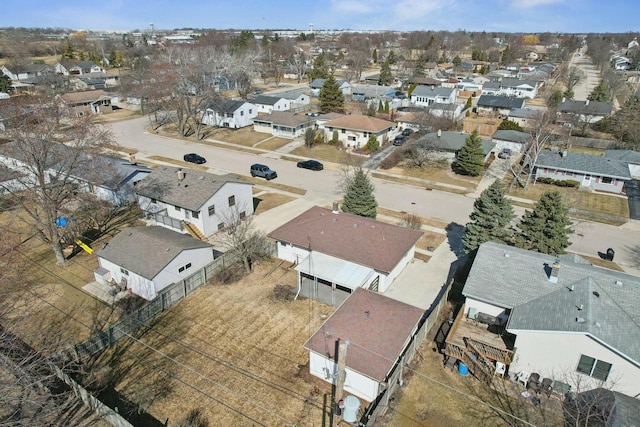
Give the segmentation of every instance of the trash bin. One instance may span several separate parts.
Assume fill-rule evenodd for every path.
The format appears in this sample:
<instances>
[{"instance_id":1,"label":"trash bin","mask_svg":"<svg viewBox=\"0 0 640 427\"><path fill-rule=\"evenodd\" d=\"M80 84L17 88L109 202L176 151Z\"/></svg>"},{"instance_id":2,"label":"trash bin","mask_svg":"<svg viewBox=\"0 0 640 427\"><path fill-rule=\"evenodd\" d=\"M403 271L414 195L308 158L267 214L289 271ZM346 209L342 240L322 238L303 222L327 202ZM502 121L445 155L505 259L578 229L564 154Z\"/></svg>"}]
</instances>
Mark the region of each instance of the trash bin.
<instances>
[{"instance_id":1,"label":"trash bin","mask_svg":"<svg viewBox=\"0 0 640 427\"><path fill-rule=\"evenodd\" d=\"M458 369L458 371L461 376L465 376L468 375L468 367L464 364L461 362L459 362Z\"/></svg>"},{"instance_id":2,"label":"trash bin","mask_svg":"<svg viewBox=\"0 0 640 427\"><path fill-rule=\"evenodd\" d=\"M609 261L613 261L615 253L615 252L612 248L608 248L606 252L607 258Z\"/></svg>"}]
</instances>

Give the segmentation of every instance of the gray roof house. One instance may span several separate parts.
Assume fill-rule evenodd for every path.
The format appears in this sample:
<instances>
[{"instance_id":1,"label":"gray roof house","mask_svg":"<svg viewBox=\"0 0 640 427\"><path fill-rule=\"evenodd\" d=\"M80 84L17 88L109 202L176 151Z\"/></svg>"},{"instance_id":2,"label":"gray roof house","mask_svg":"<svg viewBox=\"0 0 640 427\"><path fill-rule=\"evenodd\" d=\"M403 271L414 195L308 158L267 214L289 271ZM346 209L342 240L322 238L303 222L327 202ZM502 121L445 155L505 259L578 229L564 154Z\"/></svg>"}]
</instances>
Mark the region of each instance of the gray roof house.
<instances>
[{"instance_id":1,"label":"gray roof house","mask_svg":"<svg viewBox=\"0 0 640 427\"><path fill-rule=\"evenodd\" d=\"M552 178L558 180L571 180L578 181L581 187L587 187L595 190L614 193L623 193L624 187L624 182L630 180L631 176L628 164L621 161L606 157L581 153L562 151L541 152L537 158L534 166L536 179L543 178Z\"/></svg>"},{"instance_id":2,"label":"gray roof house","mask_svg":"<svg viewBox=\"0 0 640 427\"><path fill-rule=\"evenodd\" d=\"M497 151L501 151L504 149L508 149L515 153L520 153L524 151L532 138L530 133L511 130L497 130L492 136L492 140L496 145ZM514 156L513 160L515 161L518 156Z\"/></svg>"},{"instance_id":3,"label":"gray roof house","mask_svg":"<svg viewBox=\"0 0 640 427\"><path fill-rule=\"evenodd\" d=\"M193 274L210 263L215 259L212 245L187 235L176 232L160 226L126 228L119 233L102 249L96 252L100 268L93 272L97 281L102 284L115 283L148 300L152 300L166 287L183 279Z\"/></svg>"},{"instance_id":4,"label":"gray roof house","mask_svg":"<svg viewBox=\"0 0 640 427\"><path fill-rule=\"evenodd\" d=\"M316 122L316 118L301 114L285 111L274 111L269 114L262 114L253 119L254 130L257 132L269 133L275 136L290 138L294 138L303 135L308 128L315 126Z\"/></svg>"},{"instance_id":5,"label":"gray roof house","mask_svg":"<svg viewBox=\"0 0 640 427\"><path fill-rule=\"evenodd\" d=\"M262 95L258 95L257 97L250 99L251 103L257 106L259 113L270 113L280 111L288 111L291 109L292 101L288 99L277 96Z\"/></svg>"},{"instance_id":6,"label":"gray roof house","mask_svg":"<svg viewBox=\"0 0 640 427\"><path fill-rule=\"evenodd\" d=\"M510 110L523 108L525 104L525 98L516 98L504 96L482 95L478 98L477 107L480 110L484 109L490 112L503 112L508 115Z\"/></svg>"},{"instance_id":7,"label":"gray roof house","mask_svg":"<svg viewBox=\"0 0 640 427\"><path fill-rule=\"evenodd\" d=\"M411 93L411 102L417 106L429 106L435 103L450 104L455 102L455 98L456 90L452 88L437 86L432 86L418 85Z\"/></svg>"},{"instance_id":8,"label":"gray roof house","mask_svg":"<svg viewBox=\"0 0 640 427\"><path fill-rule=\"evenodd\" d=\"M640 401L635 397L628 396L624 394L604 388L599 388L579 393L573 398L567 399L564 403L564 410L566 425L613 427L640 426Z\"/></svg>"},{"instance_id":9,"label":"gray roof house","mask_svg":"<svg viewBox=\"0 0 640 427\"><path fill-rule=\"evenodd\" d=\"M545 377L572 386L574 391L583 391L602 386L632 396L640 393L640 277L596 266L575 255L552 256L488 241L479 247L462 292L466 299L465 305L459 316L473 319L479 323L495 318L489 324L500 325L506 329L498 339L484 328L456 329L454 333L467 334L467 340L479 339L478 348L484 343L492 347L507 346L515 355L510 362L509 372L514 375L520 372L539 373L541 379Z\"/></svg>"},{"instance_id":10,"label":"gray roof house","mask_svg":"<svg viewBox=\"0 0 640 427\"><path fill-rule=\"evenodd\" d=\"M559 104L558 109L559 121L571 123L572 118L584 123L594 123L611 114L612 110L612 103L608 102L568 100L564 100Z\"/></svg>"},{"instance_id":11,"label":"gray roof house","mask_svg":"<svg viewBox=\"0 0 640 427\"><path fill-rule=\"evenodd\" d=\"M445 152L456 154L465 144L467 138L471 135L463 132L441 131L427 134L419 138L415 143L418 144L427 144ZM486 161L496 144L489 140L482 138L482 144L483 152Z\"/></svg>"},{"instance_id":12,"label":"gray roof house","mask_svg":"<svg viewBox=\"0 0 640 427\"><path fill-rule=\"evenodd\" d=\"M531 80L522 80L515 78L504 77L501 80L484 83L482 90L482 94L526 98L533 98L537 95L537 91L541 84L539 81Z\"/></svg>"},{"instance_id":13,"label":"gray roof house","mask_svg":"<svg viewBox=\"0 0 640 427\"><path fill-rule=\"evenodd\" d=\"M534 128L538 123L544 112L543 111L531 108L512 108L508 113L508 119L518 124L524 128Z\"/></svg>"},{"instance_id":14,"label":"gray roof house","mask_svg":"<svg viewBox=\"0 0 640 427\"><path fill-rule=\"evenodd\" d=\"M385 99L392 100L395 94L395 90L393 87L380 85L371 85L353 84L351 88L352 99L355 101L360 101L370 99Z\"/></svg>"},{"instance_id":15,"label":"gray roof house","mask_svg":"<svg viewBox=\"0 0 640 427\"><path fill-rule=\"evenodd\" d=\"M310 83L311 93L312 96L317 97L319 96L320 91L324 85L325 79L317 78ZM342 91L343 95L347 95L351 94L351 84L344 80L336 79L340 89Z\"/></svg>"},{"instance_id":16,"label":"gray roof house","mask_svg":"<svg viewBox=\"0 0 640 427\"><path fill-rule=\"evenodd\" d=\"M629 168L630 173L632 177L640 177L640 152L632 150L605 150L605 157L610 159L619 161L627 164Z\"/></svg>"},{"instance_id":17,"label":"gray roof house","mask_svg":"<svg viewBox=\"0 0 640 427\"><path fill-rule=\"evenodd\" d=\"M249 102L241 100L219 99L209 103L203 108L202 123L211 126L226 127L234 129L245 127L253 124L253 120L258 114L258 106Z\"/></svg>"},{"instance_id":18,"label":"gray roof house","mask_svg":"<svg viewBox=\"0 0 640 427\"><path fill-rule=\"evenodd\" d=\"M135 191L138 196L138 204L150 219L154 219L157 224L203 239L224 229L231 223L253 214L254 210L252 190L252 184L240 181L235 175L216 175L191 169L160 166L153 170L146 180L136 186Z\"/></svg>"}]
</instances>

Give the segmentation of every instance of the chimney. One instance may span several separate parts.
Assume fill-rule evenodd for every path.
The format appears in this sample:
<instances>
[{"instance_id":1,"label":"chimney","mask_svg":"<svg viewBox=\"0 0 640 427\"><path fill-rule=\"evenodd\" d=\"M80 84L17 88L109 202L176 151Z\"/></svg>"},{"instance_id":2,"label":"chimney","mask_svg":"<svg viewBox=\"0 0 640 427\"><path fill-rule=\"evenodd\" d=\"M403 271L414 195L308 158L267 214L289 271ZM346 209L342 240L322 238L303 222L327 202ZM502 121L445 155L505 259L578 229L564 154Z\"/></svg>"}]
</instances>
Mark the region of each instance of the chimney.
<instances>
[{"instance_id":1,"label":"chimney","mask_svg":"<svg viewBox=\"0 0 640 427\"><path fill-rule=\"evenodd\" d=\"M130 164L135 165L136 163L136 159L134 155L130 155L128 160Z\"/></svg>"},{"instance_id":2,"label":"chimney","mask_svg":"<svg viewBox=\"0 0 640 427\"><path fill-rule=\"evenodd\" d=\"M552 283L556 283L558 282L558 278L560 266L560 262L557 258L552 265L548 280Z\"/></svg>"},{"instance_id":3,"label":"chimney","mask_svg":"<svg viewBox=\"0 0 640 427\"><path fill-rule=\"evenodd\" d=\"M332 213L334 214L338 214L339 212L339 205L337 201L335 202L333 202Z\"/></svg>"},{"instance_id":4,"label":"chimney","mask_svg":"<svg viewBox=\"0 0 640 427\"><path fill-rule=\"evenodd\" d=\"M439 128L437 132L437 137L440 138L442 134L442 132Z\"/></svg>"},{"instance_id":5,"label":"chimney","mask_svg":"<svg viewBox=\"0 0 640 427\"><path fill-rule=\"evenodd\" d=\"M564 103L566 102L566 98L564 97L563 97L561 102Z\"/></svg>"},{"instance_id":6,"label":"chimney","mask_svg":"<svg viewBox=\"0 0 640 427\"><path fill-rule=\"evenodd\" d=\"M182 169L178 169L177 172L177 177L179 181L182 181L184 179L185 175L183 170Z\"/></svg>"},{"instance_id":7,"label":"chimney","mask_svg":"<svg viewBox=\"0 0 640 427\"><path fill-rule=\"evenodd\" d=\"M585 102L585 106L588 106L590 101L587 99Z\"/></svg>"}]
</instances>

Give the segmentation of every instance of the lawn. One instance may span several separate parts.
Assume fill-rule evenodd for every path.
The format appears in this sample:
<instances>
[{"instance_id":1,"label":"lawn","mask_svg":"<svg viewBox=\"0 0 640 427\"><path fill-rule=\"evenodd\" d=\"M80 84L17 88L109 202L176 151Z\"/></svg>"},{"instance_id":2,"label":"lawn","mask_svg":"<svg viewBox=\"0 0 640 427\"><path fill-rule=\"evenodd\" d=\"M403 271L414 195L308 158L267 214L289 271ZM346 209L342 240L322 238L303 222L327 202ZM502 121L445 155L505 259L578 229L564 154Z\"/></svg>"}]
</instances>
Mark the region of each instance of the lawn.
<instances>
[{"instance_id":1,"label":"lawn","mask_svg":"<svg viewBox=\"0 0 640 427\"><path fill-rule=\"evenodd\" d=\"M481 176L475 177L460 175L454 173L449 166L443 167L439 164L435 163L421 168L415 167L402 163L402 164L386 171L387 172L408 177L415 178L462 187L471 191L475 189L482 178Z\"/></svg>"},{"instance_id":2,"label":"lawn","mask_svg":"<svg viewBox=\"0 0 640 427\"><path fill-rule=\"evenodd\" d=\"M109 364L112 373L118 374L116 389L130 399L138 403L157 419L175 424L177 417L199 407L211 425L222 426L249 425L282 425L321 426L323 393L330 393L330 385L308 375L308 352L302 347L306 340L332 312L333 308L312 300L286 301L281 295L291 295L296 281L295 271L278 267L275 260L257 265L252 273L233 283L203 286L157 319L153 327L136 340L125 340L115 348L104 353L102 361ZM282 288L291 291L282 294Z\"/></svg>"},{"instance_id":3,"label":"lawn","mask_svg":"<svg viewBox=\"0 0 640 427\"><path fill-rule=\"evenodd\" d=\"M211 134L208 135L207 138L221 141L241 145L247 147L251 147L267 139L271 138L271 134L258 132L254 131L253 127L250 126L239 129L218 128L214 128Z\"/></svg>"},{"instance_id":4,"label":"lawn","mask_svg":"<svg viewBox=\"0 0 640 427\"><path fill-rule=\"evenodd\" d=\"M346 164L355 166L359 166L367 160L367 157L348 153L345 149L340 149L335 146L327 144L317 144L310 148L303 146L299 147L290 152L290 154L320 160L341 164Z\"/></svg>"},{"instance_id":5,"label":"lawn","mask_svg":"<svg viewBox=\"0 0 640 427\"><path fill-rule=\"evenodd\" d=\"M292 142L292 140L290 139L278 137L271 137L255 145L256 148L267 150L274 151Z\"/></svg>"},{"instance_id":6,"label":"lawn","mask_svg":"<svg viewBox=\"0 0 640 427\"><path fill-rule=\"evenodd\" d=\"M295 198L291 196L278 193L265 193L258 196L254 196L254 202L257 202L257 205L255 209L255 214L258 215L278 206L283 205L295 199Z\"/></svg>"}]
</instances>

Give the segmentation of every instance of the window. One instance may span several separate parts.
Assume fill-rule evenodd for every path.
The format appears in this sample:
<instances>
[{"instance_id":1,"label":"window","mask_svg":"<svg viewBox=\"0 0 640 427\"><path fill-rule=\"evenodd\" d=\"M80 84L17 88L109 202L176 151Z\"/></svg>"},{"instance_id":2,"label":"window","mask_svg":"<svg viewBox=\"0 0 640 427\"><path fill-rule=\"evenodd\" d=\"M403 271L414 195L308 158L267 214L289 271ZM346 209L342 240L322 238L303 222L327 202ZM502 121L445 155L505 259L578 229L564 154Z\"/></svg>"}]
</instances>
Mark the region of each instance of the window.
<instances>
[{"instance_id":1,"label":"window","mask_svg":"<svg viewBox=\"0 0 640 427\"><path fill-rule=\"evenodd\" d=\"M241 211L243 212L240 212L239 217L241 220L245 218L246 216L246 215L245 211Z\"/></svg>"},{"instance_id":2,"label":"window","mask_svg":"<svg viewBox=\"0 0 640 427\"><path fill-rule=\"evenodd\" d=\"M252 114L252 109L250 109L248 110L249 114Z\"/></svg>"},{"instance_id":3,"label":"window","mask_svg":"<svg viewBox=\"0 0 640 427\"><path fill-rule=\"evenodd\" d=\"M180 212L181 210L181 208L177 206L174 207L176 212Z\"/></svg>"},{"instance_id":4,"label":"window","mask_svg":"<svg viewBox=\"0 0 640 427\"><path fill-rule=\"evenodd\" d=\"M192 211L191 214L192 212L192 216L194 219L198 219L199 217L199 211Z\"/></svg>"},{"instance_id":5,"label":"window","mask_svg":"<svg viewBox=\"0 0 640 427\"><path fill-rule=\"evenodd\" d=\"M604 184L612 184L614 180L610 177L602 177L601 183L602 182Z\"/></svg>"},{"instance_id":6,"label":"window","mask_svg":"<svg viewBox=\"0 0 640 427\"><path fill-rule=\"evenodd\" d=\"M222 223L219 223L217 229L218 227L218 231L220 231L224 229L224 223L220 222Z\"/></svg>"},{"instance_id":7,"label":"window","mask_svg":"<svg viewBox=\"0 0 640 427\"><path fill-rule=\"evenodd\" d=\"M208 207L208 215L211 216L215 215L215 205L212 205Z\"/></svg>"},{"instance_id":8,"label":"window","mask_svg":"<svg viewBox=\"0 0 640 427\"><path fill-rule=\"evenodd\" d=\"M128 270L125 269L121 267L120 270L120 272L126 276L130 275L129 274Z\"/></svg>"},{"instance_id":9,"label":"window","mask_svg":"<svg viewBox=\"0 0 640 427\"><path fill-rule=\"evenodd\" d=\"M240 114L240 116L244 116L244 111L241 111Z\"/></svg>"},{"instance_id":10,"label":"window","mask_svg":"<svg viewBox=\"0 0 640 427\"><path fill-rule=\"evenodd\" d=\"M186 264L185 266L179 267L178 272L181 273L186 270L190 268L193 265L190 263Z\"/></svg>"},{"instance_id":11,"label":"window","mask_svg":"<svg viewBox=\"0 0 640 427\"><path fill-rule=\"evenodd\" d=\"M606 381L611 370L612 364L584 355L581 355L576 371L602 381Z\"/></svg>"},{"instance_id":12,"label":"window","mask_svg":"<svg viewBox=\"0 0 640 427\"><path fill-rule=\"evenodd\" d=\"M229 196L228 201L230 207L233 206L235 206L235 196L233 195L231 196Z\"/></svg>"}]
</instances>

